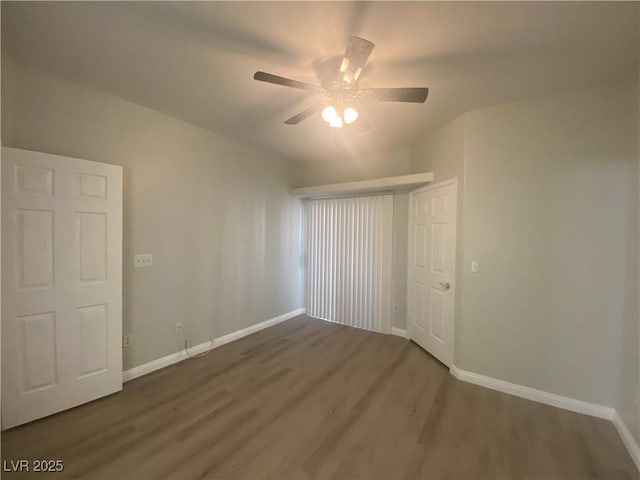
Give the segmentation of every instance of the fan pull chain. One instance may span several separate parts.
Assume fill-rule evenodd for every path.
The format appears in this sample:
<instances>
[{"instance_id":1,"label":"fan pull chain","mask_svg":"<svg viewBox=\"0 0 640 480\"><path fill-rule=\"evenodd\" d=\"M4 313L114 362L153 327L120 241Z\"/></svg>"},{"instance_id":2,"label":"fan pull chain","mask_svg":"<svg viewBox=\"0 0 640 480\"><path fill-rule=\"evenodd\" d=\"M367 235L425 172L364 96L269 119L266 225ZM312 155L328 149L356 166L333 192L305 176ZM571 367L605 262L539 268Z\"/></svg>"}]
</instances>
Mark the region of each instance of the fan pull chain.
<instances>
[{"instance_id":1,"label":"fan pull chain","mask_svg":"<svg viewBox=\"0 0 640 480\"><path fill-rule=\"evenodd\" d=\"M330 148L332 151L339 147L341 138L340 135L339 128L330 128L331 134L331 141Z\"/></svg>"}]
</instances>

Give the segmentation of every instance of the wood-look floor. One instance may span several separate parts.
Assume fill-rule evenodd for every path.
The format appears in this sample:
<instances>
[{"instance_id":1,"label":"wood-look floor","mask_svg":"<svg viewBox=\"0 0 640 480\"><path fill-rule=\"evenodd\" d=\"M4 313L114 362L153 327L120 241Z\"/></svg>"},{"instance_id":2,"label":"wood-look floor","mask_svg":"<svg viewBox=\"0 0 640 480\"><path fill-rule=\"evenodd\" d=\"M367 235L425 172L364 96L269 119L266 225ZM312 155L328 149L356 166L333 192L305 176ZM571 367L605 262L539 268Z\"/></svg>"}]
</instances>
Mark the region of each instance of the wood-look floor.
<instances>
[{"instance_id":1,"label":"wood-look floor","mask_svg":"<svg viewBox=\"0 0 640 480\"><path fill-rule=\"evenodd\" d=\"M126 384L122 392L77 408L2 433L2 459L63 459L65 468L61 474L4 474L2 478L179 479L202 478L360 478L397 479L402 478L533 479L637 478L637 472L611 422L550 407L457 381L444 367L416 345L401 338L369 332L301 316L216 349L205 356L174 365Z\"/></svg>"}]
</instances>

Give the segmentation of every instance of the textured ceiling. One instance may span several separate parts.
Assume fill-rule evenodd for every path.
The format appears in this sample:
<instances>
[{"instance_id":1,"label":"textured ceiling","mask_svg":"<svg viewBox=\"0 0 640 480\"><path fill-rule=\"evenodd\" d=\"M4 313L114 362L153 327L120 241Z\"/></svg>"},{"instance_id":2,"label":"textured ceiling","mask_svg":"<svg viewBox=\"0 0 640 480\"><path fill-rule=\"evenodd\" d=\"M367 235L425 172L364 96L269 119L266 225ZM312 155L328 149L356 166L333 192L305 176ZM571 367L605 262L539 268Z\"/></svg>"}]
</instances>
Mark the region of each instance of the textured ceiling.
<instances>
[{"instance_id":1,"label":"textured ceiling","mask_svg":"<svg viewBox=\"0 0 640 480\"><path fill-rule=\"evenodd\" d=\"M14 60L71 79L293 160L306 161L332 159L406 147L425 134L468 110L556 91L582 87L624 78L638 67L638 4L606 2L531 3L403 2L134 2L2 3L2 50ZM342 55L349 35L363 36L377 44L361 79L361 87L429 86L430 94L426 104L363 103L356 106L374 127L367 134L341 129L341 146L331 151L331 130L317 115L294 127L282 122L322 97L252 80L253 72L261 70L316 84L320 75Z\"/></svg>"}]
</instances>

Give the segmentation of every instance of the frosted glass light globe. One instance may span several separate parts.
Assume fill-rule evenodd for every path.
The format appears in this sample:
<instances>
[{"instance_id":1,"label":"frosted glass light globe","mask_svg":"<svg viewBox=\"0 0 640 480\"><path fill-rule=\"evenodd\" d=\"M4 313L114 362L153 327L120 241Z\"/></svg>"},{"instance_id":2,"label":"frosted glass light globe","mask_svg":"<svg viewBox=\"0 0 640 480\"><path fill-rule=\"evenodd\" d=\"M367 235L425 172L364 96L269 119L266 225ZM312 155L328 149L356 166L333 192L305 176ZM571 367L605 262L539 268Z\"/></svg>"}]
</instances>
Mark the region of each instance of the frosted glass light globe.
<instances>
[{"instance_id":1,"label":"frosted glass light globe","mask_svg":"<svg viewBox=\"0 0 640 480\"><path fill-rule=\"evenodd\" d=\"M342 120L339 115L335 114L337 115L332 119L330 123L329 122L330 127L337 128L341 128L342 126Z\"/></svg>"},{"instance_id":2,"label":"frosted glass light globe","mask_svg":"<svg viewBox=\"0 0 640 480\"><path fill-rule=\"evenodd\" d=\"M338 114L334 106L329 105L323 109L321 116L327 123L331 123L334 119L339 118Z\"/></svg>"},{"instance_id":3,"label":"frosted glass light globe","mask_svg":"<svg viewBox=\"0 0 640 480\"><path fill-rule=\"evenodd\" d=\"M358 113L355 109L351 107L347 107L344 111L344 120L346 124L350 124L354 122L358 117Z\"/></svg>"}]
</instances>

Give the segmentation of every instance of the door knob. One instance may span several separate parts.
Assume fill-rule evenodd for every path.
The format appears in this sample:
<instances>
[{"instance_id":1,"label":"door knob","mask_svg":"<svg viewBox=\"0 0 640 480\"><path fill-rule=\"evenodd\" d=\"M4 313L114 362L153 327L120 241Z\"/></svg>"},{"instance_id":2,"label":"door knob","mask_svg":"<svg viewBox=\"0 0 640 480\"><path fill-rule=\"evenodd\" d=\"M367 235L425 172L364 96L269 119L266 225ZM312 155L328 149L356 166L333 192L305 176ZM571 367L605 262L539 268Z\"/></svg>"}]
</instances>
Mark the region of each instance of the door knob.
<instances>
[{"instance_id":1,"label":"door knob","mask_svg":"<svg viewBox=\"0 0 640 480\"><path fill-rule=\"evenodd\" d=\"M440 282L440 284L443 289L448 290L451 288L451 284L448 282Z\"/></svg>"}]
</instances>

